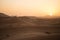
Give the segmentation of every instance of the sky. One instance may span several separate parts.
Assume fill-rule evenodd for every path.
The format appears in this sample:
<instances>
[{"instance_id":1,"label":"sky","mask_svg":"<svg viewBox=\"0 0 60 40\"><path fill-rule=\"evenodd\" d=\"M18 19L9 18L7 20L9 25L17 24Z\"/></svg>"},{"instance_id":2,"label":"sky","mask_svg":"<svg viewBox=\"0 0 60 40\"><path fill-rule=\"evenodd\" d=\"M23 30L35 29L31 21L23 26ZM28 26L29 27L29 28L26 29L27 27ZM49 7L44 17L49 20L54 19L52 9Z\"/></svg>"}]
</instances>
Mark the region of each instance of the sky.
<instances>
[{"instance_id":1,"label":"sky","mask_svg":"<svg viewBox=\"0 0 60 40\"><path fill-rule=\"evenodd\" d=\"M60 0L0 0L0 12L4 13L11 16L44 16L51 15L51 14L55 16L60 16Z\"/></svg>"}]
</instances>

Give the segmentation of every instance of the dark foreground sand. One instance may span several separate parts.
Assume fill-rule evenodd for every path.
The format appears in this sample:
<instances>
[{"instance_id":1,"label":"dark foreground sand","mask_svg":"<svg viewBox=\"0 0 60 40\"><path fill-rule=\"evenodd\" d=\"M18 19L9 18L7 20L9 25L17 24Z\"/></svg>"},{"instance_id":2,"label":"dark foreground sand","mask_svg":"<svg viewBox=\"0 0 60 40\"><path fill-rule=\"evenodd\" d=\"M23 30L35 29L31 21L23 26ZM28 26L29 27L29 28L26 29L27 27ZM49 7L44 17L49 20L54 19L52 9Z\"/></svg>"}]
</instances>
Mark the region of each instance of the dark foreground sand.
<instances>
[{"instance_id":1,"label":"dark foreground sand","mask_svg":"<svg viewBox=\"0 0 60 40\"><path fill-rule=\"evenodd\" d=\"M44 28L42 27L23 27L19 28L8 28L0 29L0 40L60 40L60 30L59 32L60 28L55 28L49 27L51 28L47 27L49 28L45 27Z\"/></svg>"}]
</instances>

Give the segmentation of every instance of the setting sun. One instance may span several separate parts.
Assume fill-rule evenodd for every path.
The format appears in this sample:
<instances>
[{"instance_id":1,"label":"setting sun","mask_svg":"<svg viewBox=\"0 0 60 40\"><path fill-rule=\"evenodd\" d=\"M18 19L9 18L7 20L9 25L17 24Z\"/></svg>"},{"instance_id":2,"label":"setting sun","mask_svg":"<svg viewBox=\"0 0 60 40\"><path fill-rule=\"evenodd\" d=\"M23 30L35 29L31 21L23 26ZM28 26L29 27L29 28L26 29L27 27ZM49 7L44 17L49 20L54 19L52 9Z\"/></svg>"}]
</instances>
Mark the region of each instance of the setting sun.
<instances>
[{"instance_id":1,"label":"setting sun","mask_svg":"<svg viewBox=\"0 0 60 40\"><path fill-rule=\"evenodd\" d=\"M51 13L48 15L53 16L53 14Z\"/></svg>"},{"instance_id":2,"label":"setting sun","mask_svg":"<svg viewBox=\"0 0 60 40\"><path fill-rule=\"evenodd\" d=\"M57 9L54 7L49 7L47 11L49 13L46 13L50 16L55 16L56 13L57 15Z\"/></svg>"},{"instance_id":3,"label":"setting sun","mask_svg":"<svg viewBox=\"0 0 60 40\"><path fill-rule=\"evenodd\" d=\"M51 9L49 11L51 12L47 13L50 15L48 16L53 16L53 15L55 11Z\"/></svg>"}]
</instances>

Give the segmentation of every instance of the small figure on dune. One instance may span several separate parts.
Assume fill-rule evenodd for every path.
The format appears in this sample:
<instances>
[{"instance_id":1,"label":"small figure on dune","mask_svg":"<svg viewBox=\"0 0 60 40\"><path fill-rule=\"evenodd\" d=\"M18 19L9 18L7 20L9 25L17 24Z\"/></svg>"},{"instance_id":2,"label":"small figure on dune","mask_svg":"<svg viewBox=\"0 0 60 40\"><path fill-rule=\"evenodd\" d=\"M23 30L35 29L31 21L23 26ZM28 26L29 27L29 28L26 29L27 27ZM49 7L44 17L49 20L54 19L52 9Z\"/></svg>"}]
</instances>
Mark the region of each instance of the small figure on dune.
<instances>
[{"instance_id":1,"label":"small figure on dune","mask_svg":"<svg viewBox=\"0 0 60 40\"><path fill-rule=\"evenodd\" d=\"M10 35L8 34L5 36L10 37Z\"/></svg>"},{"instance_id":2,"label":"small figure on dune","mask_svg":"<svg viewBox=\"0 0 60 40\"><path fill-rule=\"evenodd\" d=\"M52 34L49 32L44 32L47 34Z\"/></svg>"}]
</instances>

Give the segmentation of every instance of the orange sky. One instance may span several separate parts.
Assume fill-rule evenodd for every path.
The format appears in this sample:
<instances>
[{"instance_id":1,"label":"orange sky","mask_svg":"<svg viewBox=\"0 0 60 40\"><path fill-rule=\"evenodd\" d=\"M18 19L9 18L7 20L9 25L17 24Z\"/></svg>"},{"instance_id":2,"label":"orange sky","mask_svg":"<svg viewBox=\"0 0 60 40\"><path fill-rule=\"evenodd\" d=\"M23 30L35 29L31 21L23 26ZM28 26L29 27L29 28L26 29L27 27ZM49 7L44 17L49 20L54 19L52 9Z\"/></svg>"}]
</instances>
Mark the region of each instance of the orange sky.
<instances>
[{"instance_id":1,"label":"orange sky","mask_svg":"<svg viewBox=\"0 0 60 40\"><path fill-rule=\"evenodd\" d=\"M60 0L0 0L0 12L7 13L5 14L11 15L22 16L20 15L29 16L45 16L50 14L51 13L56 16L59 15L60 17Z\"/></svg>"}]
</instances>

